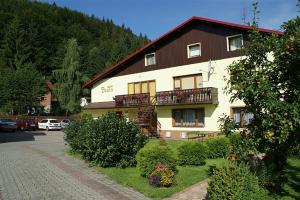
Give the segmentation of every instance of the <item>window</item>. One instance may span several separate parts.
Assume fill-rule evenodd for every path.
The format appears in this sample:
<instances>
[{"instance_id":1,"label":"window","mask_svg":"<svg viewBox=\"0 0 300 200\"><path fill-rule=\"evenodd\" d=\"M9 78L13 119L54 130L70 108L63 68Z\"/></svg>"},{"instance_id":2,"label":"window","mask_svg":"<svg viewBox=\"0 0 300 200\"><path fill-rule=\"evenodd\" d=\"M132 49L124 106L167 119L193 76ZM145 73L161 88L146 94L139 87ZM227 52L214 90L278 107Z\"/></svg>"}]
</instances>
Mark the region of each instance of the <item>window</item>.
<instances>
[{"instance_id":1,"label":"window","mask_svg":"<svg viewBox=\"0 0 300 200\"><path fill-rule=\"evenodd\" d=\"M231 36L227 37L227 51L233 51L241 49L243 45L243 40L242 35L234 35L236 36Z\"/></svg>"},{"instance_id":2,"label":"window","mask_svg":"<svg viewBox=\"0 0 300 200\"><path fill-rule=\"evenodd\" d=\"M155 53L150 53L152 54L146 54L145 57L145 66L154 65L156 64L156 58Z\"/></svg>"},{"instance_id":3,"label":"window","mask_svg":"<svg viewBox=\"0 0 300 200\"><path fill-rule=\"evenodd\" d=\"M188 58L196 57L201 56L201 44L199 43L195 43L197 44L191 44L187 46Z\"/></svg>"},{"instance_id":4,"label":"window","mask_svg":"<svg viewBox=\"0 0 300 200\"><path fill-rule=\"evenodd\" d=\"M235 124L239 127L244 127L250 124L253 118L253 114L251 113L249 113L245 112L245 111L244 107L236 107L232 108L232 116L231 116L233 119Z\"/></svg>"},{"instance_id":5,"label":"window","mask_svg":"<svg viewBox=\"0 0 300 200\"><path fill-rule=\"evenodd\" d=\"M178 127L204 127L204 109L175 109L177 110L173 110L173 126Z\"/></svg>"},{"instance_id":6,"label":"window","mask_svg":"<svg viewBox=\"0 0 300 200\"><path fill-rule=\"evenodd\" d=\"M155 80L152 80L150 81L136 82L132 83L128 83L128 94L135 94L146 93L150 93L150 96L155 96L156 91L156 87Z\"/></svg>"},{"instance_id":7,"label":"window","mask_svg":"<svg viewBox=\"0 0 300 200\"><path fill-rule=\"evenodd\" d=\"M203 87L202 80L203 82L202 74L197 74L195 75L191 75L178 77L174 77L174 89L188 89L201 88Z\"/></svg>"}]
</instances>

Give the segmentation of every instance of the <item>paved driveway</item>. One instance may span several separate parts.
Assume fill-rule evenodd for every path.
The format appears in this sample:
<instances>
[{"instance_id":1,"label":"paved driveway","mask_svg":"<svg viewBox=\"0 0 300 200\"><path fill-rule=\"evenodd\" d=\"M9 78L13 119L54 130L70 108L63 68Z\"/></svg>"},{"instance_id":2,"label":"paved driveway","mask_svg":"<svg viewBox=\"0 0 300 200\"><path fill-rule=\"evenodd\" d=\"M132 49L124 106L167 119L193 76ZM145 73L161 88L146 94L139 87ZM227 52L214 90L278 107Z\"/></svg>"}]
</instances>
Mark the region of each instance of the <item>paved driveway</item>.
<instances>
[{"instance_id":1,"label":"paved driveway","mask_svg":"<svg viewBox=\"0 0 300 200\"><path fill-rule=\"evenodd\" d=\"M63 132L53 131L48 132L36 131L34 132L26 132L6 133L0 132L0 200L28 199L33 200L50 199L61 200L65 199L84 200L92 199L107 200L148 199L141 194L129 188L124 187L116 183L104 175L100 174L96 169L90 168L84 162L65 155L66 147L63 140Z\"/></svg>"}]
</instances>

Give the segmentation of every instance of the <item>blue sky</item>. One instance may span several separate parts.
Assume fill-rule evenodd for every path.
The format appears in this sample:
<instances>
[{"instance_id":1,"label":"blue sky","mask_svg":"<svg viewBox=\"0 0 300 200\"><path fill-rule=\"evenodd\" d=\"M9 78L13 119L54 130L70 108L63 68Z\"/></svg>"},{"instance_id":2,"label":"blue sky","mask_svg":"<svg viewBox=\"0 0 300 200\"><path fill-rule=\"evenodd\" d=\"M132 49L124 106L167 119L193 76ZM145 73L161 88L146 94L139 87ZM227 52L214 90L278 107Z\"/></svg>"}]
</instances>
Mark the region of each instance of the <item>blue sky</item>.
<instances>
[{"instance_id":1,"label":"blue sky","mask_svg":"<svg viewBox=\"0 0 300 200\"><path fill-rule=\"evenodd\" d=\"M156 38L178 25L192 16L197 16L209 18L238 23L243 23L242 19L243 7L246 11L246 20L251 22L252 14L252 4L253 0L39 0L39 1L52 3L55 2L58 6L65 7L82 12L89 15L93 14L100 18L105 17L113 20L116 24L120 25L125 24L126 27L130 27L133 32L137 34L141 33L146 35L152 40ZM259 0L259 8L260 12L259 17L259 26L265 28L278 30L283 22L296 16L299 15L297 4L297 0Z\"/></svg>"}]
</instances>

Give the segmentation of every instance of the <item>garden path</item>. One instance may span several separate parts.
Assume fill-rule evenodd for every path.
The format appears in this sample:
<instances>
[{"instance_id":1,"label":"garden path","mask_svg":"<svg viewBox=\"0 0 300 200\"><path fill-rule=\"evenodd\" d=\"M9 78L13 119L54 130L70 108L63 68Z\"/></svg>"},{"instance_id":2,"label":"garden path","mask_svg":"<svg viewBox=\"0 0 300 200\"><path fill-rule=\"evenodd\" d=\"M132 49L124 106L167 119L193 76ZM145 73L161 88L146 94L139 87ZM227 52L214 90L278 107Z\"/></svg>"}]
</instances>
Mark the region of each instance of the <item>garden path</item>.
<instances>
[{"instance_id":1,"label":"garden path","mask_svg":"<svg viewBox=\"0 0 300 200\"><path fill-rule=\"evenodd\" d=\"M202 181L191 186L180 192L174 194L170 197L163 200L205 200L206 198L207 191L208 185L208 179L206 179Z\"/></svg>"}]
</instances>

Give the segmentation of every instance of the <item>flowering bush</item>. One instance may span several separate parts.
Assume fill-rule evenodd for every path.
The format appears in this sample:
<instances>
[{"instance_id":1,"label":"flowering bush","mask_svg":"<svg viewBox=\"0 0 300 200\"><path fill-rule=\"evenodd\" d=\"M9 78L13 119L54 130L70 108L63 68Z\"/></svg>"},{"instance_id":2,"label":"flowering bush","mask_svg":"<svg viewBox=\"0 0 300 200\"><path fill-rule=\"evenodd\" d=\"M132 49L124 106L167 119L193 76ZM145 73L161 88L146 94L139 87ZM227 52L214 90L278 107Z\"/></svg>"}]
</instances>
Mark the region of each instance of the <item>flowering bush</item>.
<instances>
[{"instance_id":1,"label":"flowering bush","mask_svg":"<svg viewBox=\"0 0 300 200\"><path fill-rule=\"evenodd\" d=\"M159 162L158 162L155 167L155 169L152 173L149 178L149 183L158 187L169 187L173 184L175 183L175 172L173 172L168 164L163 164Z\"/></svg>"},{"instance_id":2,"label":"flowering bush","mask_svg":"<svg viewBox=\"0 0 300 200\"><path fill-rule=\"evenodd\" d=\"M141 173L141 176L145 177L149 177L151 174L156 168L157 163L161 163L168 164L169 168L173 171L176 172L176 162L177 162L175 154L166 144L160 143L162 144L157 144L153 146L147 146L141 149L136 156L137 166Z\"/></svg>"}]
</instances>

